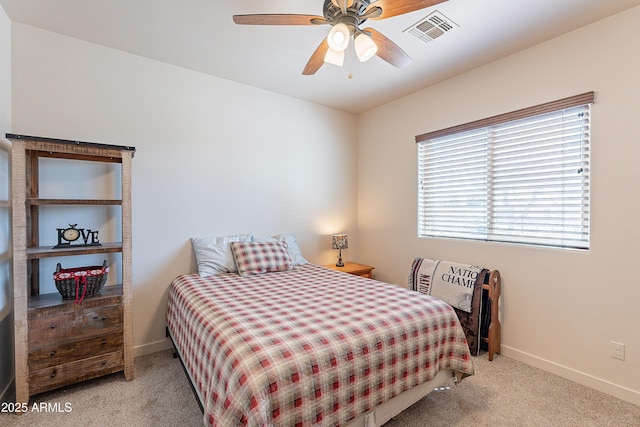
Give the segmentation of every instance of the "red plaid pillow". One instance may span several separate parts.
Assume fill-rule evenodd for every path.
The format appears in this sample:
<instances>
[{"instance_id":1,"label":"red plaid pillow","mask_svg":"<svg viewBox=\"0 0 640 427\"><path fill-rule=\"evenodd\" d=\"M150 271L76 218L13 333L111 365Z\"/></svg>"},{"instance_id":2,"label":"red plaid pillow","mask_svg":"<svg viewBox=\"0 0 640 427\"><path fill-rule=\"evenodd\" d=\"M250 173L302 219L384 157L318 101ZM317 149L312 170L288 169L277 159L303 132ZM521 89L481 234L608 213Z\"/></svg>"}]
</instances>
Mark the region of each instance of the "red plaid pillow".
<instances>
[{"instance_id":1,"label":"red plaid pillow","mask_svg":"<svg viewBox=\"0 0 640 427\"><path fill-rule=\"evenodd\" d=\"M232 242L231 247L238 272L242 276L289 270L292 269L292 262L287 251L287 247L285 242Z\"/></svg>"}]
</instances>

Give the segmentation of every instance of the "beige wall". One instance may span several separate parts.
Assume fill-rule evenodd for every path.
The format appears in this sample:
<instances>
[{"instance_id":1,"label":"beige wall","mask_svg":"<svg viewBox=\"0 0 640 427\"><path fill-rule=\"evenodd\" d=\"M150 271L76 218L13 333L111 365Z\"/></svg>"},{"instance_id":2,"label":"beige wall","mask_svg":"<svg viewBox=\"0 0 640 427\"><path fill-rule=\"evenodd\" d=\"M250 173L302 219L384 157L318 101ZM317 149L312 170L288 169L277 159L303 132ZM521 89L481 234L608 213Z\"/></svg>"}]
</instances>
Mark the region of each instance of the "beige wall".
<instances>
[{"instance_id":1,"label":"beige wall","mask_svg":"<svg viewBox=\"0 0 640 427\"><path fill-rule=\"evenodd\" d=\"M637 161L640 157L640 131L637 117L640 112L640 58L635 54L640 33L640 7L628 11L488 65L360 115L358 119L358 207L359 261L376 265L377 278L406 286L409 268L415 256L474 263L499 269L505 279L501 310L504 354L634 402L640 405L640 335L637 331L640 291L637 281L640 204L640 193ZM592 90L597 93L592 112L592 152L591 249L587 252L567 251L521 246L442 239L417 239L417 188L415 135ZM610 340L626 344L626 362L610 358Z\"/></svg>"},{"instance_id":2,"label":"beige wall","mask_svg":"<svg viewBox=\"0 0 640 427\"><path fill-rule=\"evenodd\" d=\"M137 150L133 162L133 200L134 344L137 354L168 347L164 332L167 288L176 275L196 270L189 238L193 236L212 236L248 232L263 236L291 232L296 234L305 256L315 263L332 262L334 254L330 247L330 234L343 231L353 234L355 247L356 194L355 173L355 116L299 100L157 62L20 24L13 23L13 133L136 146ZM61 217L58 222L63 225L68 221Z\"/></svg>"}]
</instances>

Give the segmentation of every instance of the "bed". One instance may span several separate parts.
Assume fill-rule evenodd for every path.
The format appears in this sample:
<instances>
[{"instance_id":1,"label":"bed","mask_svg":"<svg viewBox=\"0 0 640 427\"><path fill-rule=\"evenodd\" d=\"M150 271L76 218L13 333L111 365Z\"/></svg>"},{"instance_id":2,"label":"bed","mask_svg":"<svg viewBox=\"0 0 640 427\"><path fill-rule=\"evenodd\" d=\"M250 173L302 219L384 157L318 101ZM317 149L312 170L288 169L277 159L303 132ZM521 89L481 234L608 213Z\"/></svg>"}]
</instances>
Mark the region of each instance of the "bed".
<instances>
[{"instance_id":1,"label":"bed","mask_svg":"<svg viewBox=\"0 0 640 427\"><path fill-rule=\"evenodd\" d=\"M397 286L337 271L309 263L302 256L293 235L283 235L258 240L248 234L192 240L199 273L180 275L170 284L166 317L167 330L203 411L204 424L211 427L379 426L442 384L473 374L473 365L465 335L451 306L429 296Z\"/></svg>"},{"instance_id":2,"label":"bed","mask_svg":"<svg viewBox=\"0 0 640 427\"><path fill-rule=\"evenodd\" d=\"M288 265L286 270L244 275L235 272L223 273L202 277L196 273L178 276L170 286L166 319L168 333L184 366L202 408L204 424L210 426L368 426L380 425L443 383L473 374L473 365L466 340L455 313L450 306L431 297L397 286L336 271L308 263Z\"/></svg>"}]
</instances>

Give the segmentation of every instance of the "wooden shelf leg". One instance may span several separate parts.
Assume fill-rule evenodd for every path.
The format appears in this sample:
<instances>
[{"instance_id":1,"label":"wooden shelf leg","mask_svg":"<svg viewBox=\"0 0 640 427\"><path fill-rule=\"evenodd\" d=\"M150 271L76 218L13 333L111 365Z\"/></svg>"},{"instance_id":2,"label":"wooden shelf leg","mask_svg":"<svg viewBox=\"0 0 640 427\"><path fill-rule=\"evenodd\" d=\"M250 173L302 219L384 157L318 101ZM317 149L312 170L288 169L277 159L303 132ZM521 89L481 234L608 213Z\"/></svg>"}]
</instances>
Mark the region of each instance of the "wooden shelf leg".
<instances>
[{"instance_id":1,"label":"wooden shelf leg","mask_svg":"<svg viewBox=\"0 0 640 427\"><path fill-rule=\"evenodd\" d=\"M491 321L488 332L488 360L492 362L494 354L500 353L501 343L501 325L499 319L499 299L501 292L501 278L498 270L492 270L489 281L489 297L491 301Z\"/></svg>"}]
</instances>

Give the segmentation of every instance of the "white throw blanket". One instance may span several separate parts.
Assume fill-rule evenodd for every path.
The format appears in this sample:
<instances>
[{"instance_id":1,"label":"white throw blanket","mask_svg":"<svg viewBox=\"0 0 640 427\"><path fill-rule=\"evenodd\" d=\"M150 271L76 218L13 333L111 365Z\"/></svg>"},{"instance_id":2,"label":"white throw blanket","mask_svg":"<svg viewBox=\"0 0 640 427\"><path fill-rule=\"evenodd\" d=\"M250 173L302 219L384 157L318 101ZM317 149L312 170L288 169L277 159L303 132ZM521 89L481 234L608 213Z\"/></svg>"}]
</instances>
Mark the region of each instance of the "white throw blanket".
<instances>
[{"instance_id":1,"label":"white throw blanket","mask_svg":"<svg viewBox=\"0 0 640 427\"><path fill-rule=\"evenodd\" d=\"M473 292L478 275L482 271L482 267L454 263L446 261L423 259L419 269L417 277L418 281L415 286L417 291L428 294L448 303L450 305L466 312L471 312Z\"/></svg>"},{"instance_id":2,"label":"white throw blanket","mask_svg":"<svg viewBox=\"0 0 640 427\"><path fill-rule=\"evenodd\" d=\"M416 261L420 262L419 268L414 278L414 287L416 291L426 294L431 295L431 284L433 280L432 278L439 261L423 258L421 259L417 259Z\"/></svg>"}]
</instances>

